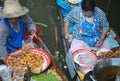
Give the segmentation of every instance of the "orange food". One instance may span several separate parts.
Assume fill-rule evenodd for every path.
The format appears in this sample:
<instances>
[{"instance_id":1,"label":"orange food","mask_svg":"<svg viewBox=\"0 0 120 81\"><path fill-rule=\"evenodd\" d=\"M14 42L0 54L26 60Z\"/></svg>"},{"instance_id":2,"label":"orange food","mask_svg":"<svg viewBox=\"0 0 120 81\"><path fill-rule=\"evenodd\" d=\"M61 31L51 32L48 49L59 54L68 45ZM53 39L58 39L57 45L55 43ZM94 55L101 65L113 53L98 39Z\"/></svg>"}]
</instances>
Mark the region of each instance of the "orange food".
<instances>
[{"instance_id":1,"label":"orange food","mask_svg":"<svg viewBox=\"0 0 120 81\"><path fill-rule=\"evenodd\" d=\"M28 64L30 68L31 66L31 70L33 70L38 67L40 67L42 70L42 66L44 62L44 59L41 54L38 54L34 52L24 52L23 54L22 52L22 57L13 57L11 55L8 59L8 66L12 66L13 68L13 69L17 67L21 67L24 73L25 71L26 73L27 67Z\"/></svg>"}]
</instances>

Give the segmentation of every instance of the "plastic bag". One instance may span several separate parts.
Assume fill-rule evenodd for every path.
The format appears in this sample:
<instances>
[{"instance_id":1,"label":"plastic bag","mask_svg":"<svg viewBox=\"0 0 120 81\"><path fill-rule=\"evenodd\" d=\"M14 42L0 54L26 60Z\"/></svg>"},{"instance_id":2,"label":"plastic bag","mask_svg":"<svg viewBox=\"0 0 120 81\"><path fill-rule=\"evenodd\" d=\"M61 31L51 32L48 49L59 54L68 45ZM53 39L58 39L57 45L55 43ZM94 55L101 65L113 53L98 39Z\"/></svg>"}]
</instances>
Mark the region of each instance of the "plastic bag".
<instances>
[{"instance_id":1,"label":"plastic bag","mask_svg":"<svg viewBox=\"0 0 120 81\"><path fill-rule=\"evenodd\" d=\"M24 74L21 68L22 67L16 67L13 72L13 81L23 81L24 79Z\"/></svg>"},{"instance_id":2,"label":"plastic bag","mask_svg":"<svg viewBox=\"0 0 120 81\"><path fill-rule=\"evenodd\" d=\"M11 75L12 71L11 67L8 67L4 65L1 65L0 68L0 75L2 79L2 81L12 81L12 79Z\"/></svg>"},{"instance_id":3,"label":"plastic bag","mask_svg":"<svg viewBox=\"0 0 120 81\"><path fill-rule=\"evenodd\" d=\"M30 36L31 37L26 40L22 41L22 49L25 50L25 51L31 49L29 48L34 48L34 44L32 40L33 38L34 37Z\"/></svg>"}]
</instances>

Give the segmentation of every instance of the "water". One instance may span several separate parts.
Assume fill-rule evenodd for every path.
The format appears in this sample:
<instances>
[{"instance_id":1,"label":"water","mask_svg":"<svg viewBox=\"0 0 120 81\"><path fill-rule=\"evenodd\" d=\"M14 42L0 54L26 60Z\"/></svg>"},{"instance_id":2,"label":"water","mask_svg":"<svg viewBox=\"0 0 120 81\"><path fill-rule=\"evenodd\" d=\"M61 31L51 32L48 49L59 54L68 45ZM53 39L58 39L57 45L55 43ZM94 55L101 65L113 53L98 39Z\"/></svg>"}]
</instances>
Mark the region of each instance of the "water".
<instances>
[{"instance_id":1,"label":"water","mask_svg":"<svg viewBox=\"0 0 120 81\"><path fill-rule=\"evenodd\" d=\"M59 14L58 13L58 8L55 2L55 0L20 0L20 3L30 9L30 12L28 13L35 22L39 22L40 23L45 24L45 26L41 25L39 25L41 30L41 34L40 36L52 54L54 58L55 57L57 58L55 59L57 63L57 64L66 75L69 80L70 78L69 74L66 68L63 67L66 66L64 59L65 54L64 51L62 43L62 38L60 28L60 23L58 19ZM56 36L55 35L55 27L57 30L58 36ZM56 37L58 38L58 41L57 40L56 42ZM49 27L44 27L47 25ZM56 53L59 53L57 56ZM58 42L58 46L57 43L57 41Z\"/></svg>"},{"instance_id":2,"label":"water","mask_svg":"<svg viewBox=\"0 0 120 81\"><path fill-rule=\"evenodd\" d=\"M99 8L100 7L106 14L111 28L112 26L119 35L120 35L120 25L119 21L120 15L119 16L120 12L118 12L118 7L120 7L120 4L118 0L114 1L115 0L96 0L96 2Z\"/></svg>"},{"instance_id":3,"label":"water","mask_svg":"<svg viewBox=\"0 0 120 81\"><path fill-rule=\"evenodd\" d=\"M21 0L21 4L22 4L28 7L30 10L29 14L35 22L39 22L44 24L48 26L49 27L45 27L40 25L41 31L41 36L40 36L44 41L47 46L51 51L53 54L55 50L56 50L55 41L55 27L59 28L57 29L60 30L59 22L57 16L58 18L58 10L56 6L56 4L54 0L34 0L36 1L32 0ZM61 38L59 33L58 36L59 34L58 38ZM61 48L61 45L60 46Z\"/></svg>"}]
</instances>

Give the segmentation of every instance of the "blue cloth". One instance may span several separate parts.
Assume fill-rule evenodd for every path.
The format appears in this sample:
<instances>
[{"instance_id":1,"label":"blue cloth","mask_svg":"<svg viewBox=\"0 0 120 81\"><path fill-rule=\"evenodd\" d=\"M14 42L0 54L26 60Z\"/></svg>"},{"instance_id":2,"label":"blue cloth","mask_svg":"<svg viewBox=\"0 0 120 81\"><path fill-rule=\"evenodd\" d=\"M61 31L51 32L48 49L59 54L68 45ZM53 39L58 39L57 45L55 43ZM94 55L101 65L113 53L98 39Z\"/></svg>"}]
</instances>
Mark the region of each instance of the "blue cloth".
<instances>
[{"instance_id":1,"label":"blue cloth","mask_svg":"<svg viewBox=\"0 0 120 81\"><path fill-rule=\"evenodd\" d=\"M82 19L80 23L80 27L81 27L79 31L78 29L79 35L80 33L80 38L88 44L89 46L94 47L101 37L102 33L99 29L101 29L99 27L99 23L98 18L94 16L89 18L84 16L80 16L82 17ZM88 21L89 20L91 21Z\"/></svg>"},{"instance_id":2,"label":"blue cloth","mask_svg":"<svg viewBox=\"0 0 120 81\"><path fill-rule=\"evenodd\" d=\"M64 0L56 0L58 6L60 7L63 18L64 17L72 10L72 7Z\"/></svg>"},{"instance_id":3,"label":"blue cloth","mask_svg":"<svg viewBox=\"0 0 120 81\"><path fill-rule=\"evenodd\" d=\"M57 5L60 7L60 10L63 17L66 17L73 8L73 7L69 5L69 3L64 0L56 0ZM73 23L70 23L69 28L68 30L70 34L72 33L73 29ZM81 4L82 0L76 5L77 6L81 6Z\"/></svg>"},{"instance_id":4,"label":"blue cloth","mask_svg":"<svg viewBox=\"0 0 120 81\"><path fill-rule=\"evenodd\" d=\"M5 23L7 26L9 30L9 39L7 41L6 45L8 53L12 52L13 51L22 47L22 41L24 38L24 33L26 30L25 24L23 23L21 18L20 16L19 21L20 31L18 32L14 31L7 18L4 19Z\"/></svg>"},{"instance_id":5,"label":"blue cloth","mask_svg":"<svg viewBox=\"0 0 120 81\"><path fill-rule=\"evenodd\" d=\"M108 36L107 36L105 40L107 41L110 48L111 49L117 47L119 47L120 46L118 42L110 35Z\"/></svg>"}]
</instances>

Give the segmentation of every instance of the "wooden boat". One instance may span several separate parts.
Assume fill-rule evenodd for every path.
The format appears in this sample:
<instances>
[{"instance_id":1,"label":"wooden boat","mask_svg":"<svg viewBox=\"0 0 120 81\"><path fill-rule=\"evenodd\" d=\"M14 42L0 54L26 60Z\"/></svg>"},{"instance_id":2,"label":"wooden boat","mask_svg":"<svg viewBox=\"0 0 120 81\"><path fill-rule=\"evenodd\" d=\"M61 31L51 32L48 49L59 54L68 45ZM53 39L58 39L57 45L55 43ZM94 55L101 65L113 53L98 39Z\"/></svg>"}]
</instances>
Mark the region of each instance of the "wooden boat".
<instances>
[{"instance_id":1,"label":"wooden boat","mask_svg":"<svg viewBox=\"0 0 120 81\"><path fill-rule=\"evenodd\" d=\"M48 68L44 71L38 74L33 74L31 71L30 67L28 66L27 65L27 70L25 76L24 81L30 81L31 77L33 77L31 78L37 81L68 81L66 77L60 69L56 64L56 63L51 53L45 44L41 39L40 37L39 40L39 45L41 45L45 48L42 50L44 50L50 55L51 59L50 67L49 65ZM0 64L6 64L2 62L4 61L0 61ZM0 79L0 81L2 81L2 79Z\"/></svg>"},{"instance_id":2,"label":"wooden boat","mask_svg":"<svg viewBox=\"0 0 120 81\"><path fill-rule=\"evenodd\" d=\"M59 67L57 66L55 61L51 53L43 41L39 38L39 40L44 47L44 51L45 50L50 54L51 58L51 63L47 70L43 73L45 73L49 70L51 70L55 72L55 76L59 78L59 80L57 81L68 81L67 77L66 77L64 73L63 75L63 73ZM55 80L51 80L49 81L53 81ZM53 72L53 74L54 74L54 73ZM44 81L44 80L43 79L43 81Z\"/></svg>"},{"instance_id":3,"label":"wooden boat","mask_svg":"<svg viewBox=\"0 0 120 81\"><path fill-rule=\"evenodd\" d=\"M61 32L63 37L62 41L63 39L63 43L64 49L66 56L65 60L66 58L66 63L68 67L69 73L71 73L69 72L73 69L69 68L70 66L69 65L69 61L67 61L67 57L69 59L67 55L70 55L69 52L70 43L65 39L64 38L64 32ZM76 67L73 68L75 73L74 75L76 75L72 77L72 74L71 77L71 81L73 80L74 81L81 81L79 75L79 74ZM61 31L64 31L64 24L63 17L60 11L60 8L59 11L59 18L61 27ZM72 64L72 63L71 62L71 64Z\"/></svg>"},{"instance_id":4,"label":"wooden boat","mask_svg":"<svg viewBox=\"0 0 120 81\"><path fill-rule=\"evenodd\" d=\"M63 33L64 29L64 24L63 17L60 10L59 8L59 18L60 22L61 28L62 33L61 31L63 38L63 43L66 56L66 62L70 73L71 69L69 69L70 65L69 67L69 60L67 63L68 58L67 60L68 56L66 55L72 55L69 53L69 49L70 45L68 41L64 38L64 31ZM71 76L72 80L77 81L83 81L84 76L79 70L79 65L76 64L70 63L73 64L73 68L75 73L74 76ZM114 31L115 35L115 39L116 39L119 44L120 42L120 38L117 34L116 32L115 34L115 30L111 29ZM119 51L119 52L116 54L120 54L120 53L119 49L120 51L120 47L116 47L118 48L111 49L115 54L115 50L116 52ZM104 57L107 58L109 57ZM106 56L107 56L107 55L106 54ZM114 57L115 57L115 56L114 55ZM120 56L120 55L119 55L119 56Z\"/></svg>"}]
</instances>

